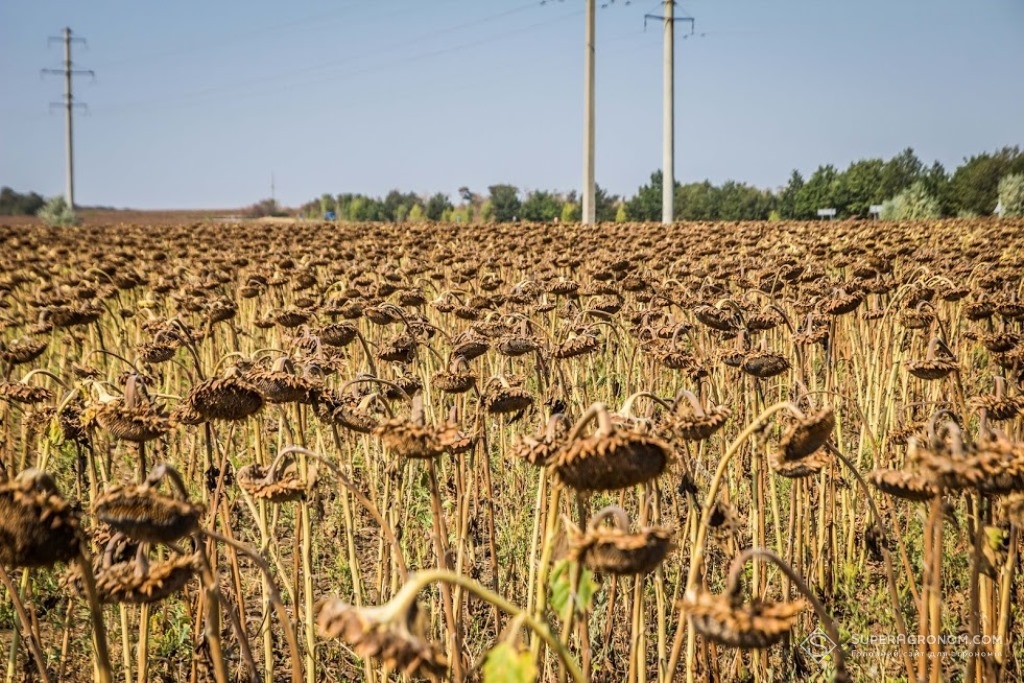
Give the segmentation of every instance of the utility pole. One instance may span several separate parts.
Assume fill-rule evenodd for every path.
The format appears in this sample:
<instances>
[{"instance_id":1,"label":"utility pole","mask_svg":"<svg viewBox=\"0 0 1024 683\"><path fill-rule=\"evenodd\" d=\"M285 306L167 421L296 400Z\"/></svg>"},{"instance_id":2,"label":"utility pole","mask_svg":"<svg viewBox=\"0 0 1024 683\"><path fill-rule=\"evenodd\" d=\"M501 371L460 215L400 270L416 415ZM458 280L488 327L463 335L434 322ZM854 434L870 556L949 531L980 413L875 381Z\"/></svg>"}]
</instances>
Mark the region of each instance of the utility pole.
<instances>
[{"instance_id":1,"label":"utility pole","mask_svg":"<svg viewBox=\"0 0 1024 683\"><path fill-rule=\"evenodd\" d=\"M664 37L663 57L664 61L663 72L663 200L662 224L671 225L674 220L674 16L674 0L665 0Z\"/></svg>"},{"instance_id":2,"label":"utility pole","mask_svg":"<svg viewBox=\"0 0 1024 683\"><path fill-rule=\"evenodd\" d=\"M587 226L596 223L596 209L595 160L595 97L594 93L595 77L595 0L586 0L585 77L584 97L585 101L584 130L584 165L582 199L582 223Z\"/></svg>"},{"instance_id":3,"label":"utility pole","mask_svg":"<svg viewBox=\"0 0 1024 683\"><path fill-rule=\"evenodd\" d=\"M646 15L644 19L662 19L664 23L663 78L663 154L662 199L663 203L662 224L669 225L674 222L674 190L675 178L674 149L674 71L675 37L674 26L676 19L674 15L675 0L664 0L664 16ZM694 25L694 18L685 17L678 20L690 22L692 31Z\"/></svg>"},{"instance_id":4,"label":"utility pole","mask_svg":"<svg viewBox=\"0 0 1024 683\"><path fill-rule=\"evenodd\" d=\"M73 74L88 74L95 78L94 70L74 70L71 55L71 46L73 42L85 43L85 39L72 37L72 29L65 27L62 37L50 37L49 42L58 41L64 41L64 69L43 69L42 74L63 74L65 79L65 94L63 103L51 103L51 107L56 106L64 106L65 110L66 154L66 201L70 209L74 209L74 178L73 145L73 111L75 107L84 107L84 104L75 102L73 98L72 80Z\"/></svg>"}]
</instances>

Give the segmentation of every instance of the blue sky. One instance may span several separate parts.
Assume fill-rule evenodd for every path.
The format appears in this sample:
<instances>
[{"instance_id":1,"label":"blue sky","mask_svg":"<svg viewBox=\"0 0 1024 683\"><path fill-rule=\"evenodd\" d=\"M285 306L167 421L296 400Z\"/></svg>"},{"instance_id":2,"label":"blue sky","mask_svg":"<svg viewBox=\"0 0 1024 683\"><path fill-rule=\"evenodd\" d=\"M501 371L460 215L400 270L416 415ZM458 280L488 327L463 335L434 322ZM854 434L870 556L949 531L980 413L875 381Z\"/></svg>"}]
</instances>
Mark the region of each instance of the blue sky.
<instances>
[{"instance_id":1,"label":"blue sky","mask_svg":"<svg viewBox=\"0 0 1024 683\"><path fill-rule=\"evenodd\" d=\"M294 0L131 2L124 0L2 0L0 18L0 184L50 195L62 193L64 168L63 114L47 108L63 94L61 77L40 78L40 68L61 66L62 48L46 42L66 25L89 42L73 52L77 66L96 70L96 78L76 81L76 96L89 104L89 112L76 117L76 202L139 208L220 208L246 205L270 195L272 173L279 201L292 206L325 192L386 193L390 188L455 194L462 184L484 193L488 184L508 181L524 189L569 190L581 186L583 0ZM784 184L792 168L808 174L821 162L844 166L860 157L893 155L910 145L927 164L937 159L951 169L968 155L1024 142L1024 0L690 0L676 11L696 17L696 35L677 43L677 176L685 181L737 179L767 188ZM644 31L644 13L661 11L658 0L619 0L597 12L597 180L614 193L632 194L661 163L661 30L657 24Z\"/></svg>"}]
</instances>

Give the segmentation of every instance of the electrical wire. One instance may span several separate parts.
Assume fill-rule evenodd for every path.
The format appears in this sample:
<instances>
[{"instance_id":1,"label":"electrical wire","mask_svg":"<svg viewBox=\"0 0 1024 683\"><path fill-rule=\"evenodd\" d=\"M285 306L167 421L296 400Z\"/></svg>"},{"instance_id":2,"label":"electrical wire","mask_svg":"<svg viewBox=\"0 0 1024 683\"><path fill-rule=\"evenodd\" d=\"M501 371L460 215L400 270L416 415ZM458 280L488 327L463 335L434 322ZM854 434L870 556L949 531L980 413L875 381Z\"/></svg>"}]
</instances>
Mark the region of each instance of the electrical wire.
<instances>
[{"instance_id":1,"label":"electrical wire","mask_svg":"<svg viewBox=\"0 0 1024 683\"><path fill-rule=\"evenodd\" d=\"M356 76L375 73L431 58L496 43L583 14L582 9L549 19L469 42L421 52L389 62L351 71L322 74L306 79L294 80L295 75L324 69L323 65L282 72L278 74L213 86L176 96L168 100L168 96L115 104L107 107L94 107L97 113L108 113L143 107L156 106L163 108L193 101L198 99L207 101L219 99L229 95L234 99L255 95L278 95L283 92L297 88L338 82ZM266 86L284 79L288 80L268 93ZM240 90L246 90L254 87L260 88L257 92L234 94ZM338 66L354 59L336 62Z\"/></svg>"}]
</instances>

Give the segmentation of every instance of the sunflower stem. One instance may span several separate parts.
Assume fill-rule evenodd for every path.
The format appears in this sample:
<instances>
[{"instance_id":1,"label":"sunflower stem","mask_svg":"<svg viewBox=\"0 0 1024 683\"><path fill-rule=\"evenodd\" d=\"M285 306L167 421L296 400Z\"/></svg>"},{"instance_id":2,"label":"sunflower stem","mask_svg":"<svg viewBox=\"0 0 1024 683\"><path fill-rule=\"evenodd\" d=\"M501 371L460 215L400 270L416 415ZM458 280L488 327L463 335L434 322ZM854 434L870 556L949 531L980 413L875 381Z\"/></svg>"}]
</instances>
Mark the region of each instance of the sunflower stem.
<instances>
[{"instance_id":1,"label":"sunflower stem","mask_svg":"<svg viewBox=\"0 0 1024 683\"><path fill-rule=\"evenodd\" d=\"M30 620L14 584L6 571L0 563L0 580L8 592L13 606L22 626L21 630L25 635L28 646L36 665L39 675L44 683L50 683L50 679L37 634L33 628ZM12 655L17 647L12 642ZM8 676L10 679L11 669L9 664Z\"/></svg>"}]
</instances>

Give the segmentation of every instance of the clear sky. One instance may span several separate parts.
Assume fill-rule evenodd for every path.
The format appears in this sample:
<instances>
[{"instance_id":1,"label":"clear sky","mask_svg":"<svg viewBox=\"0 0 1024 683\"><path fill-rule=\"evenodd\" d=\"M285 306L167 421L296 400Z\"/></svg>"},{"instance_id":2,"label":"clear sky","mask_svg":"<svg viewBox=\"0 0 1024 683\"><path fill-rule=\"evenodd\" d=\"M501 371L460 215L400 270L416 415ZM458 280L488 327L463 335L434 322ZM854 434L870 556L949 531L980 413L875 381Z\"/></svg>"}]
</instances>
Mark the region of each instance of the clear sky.
<instances>
[{"instance_id":1,"label":"clear sky","mask_svg":"<svg viewBox=\"0 0 1024 683\"><path fill-rule=\"evenodd\" d=\"M565 191L581 186L584 1L580 0L286 0L139 2L120 0L0 0L0 184L53 196L64 191L63 111L47 109L63 95L62 77L40 77L41 67L60 68L63 47L46 41L68 25L89 44L73 48L77 67L96 70L96 79L78 78L75 93L90 109L76 117L76 199L78 204L146 208L220 208L247 205L270 195L273 173L278 201L293 206L326 192L386 193L390 189L455 193L464 184L479 192L497 182ZM696 35L677 42L677 176L685 181L737 179L767 188L782 185L794 167L809 175L820 162L844 167L857 158L893 155L911 145L926 164L937 159L951 169L968 155L1024 142L1024 0L689 0L676 11L696 18ZM644 13L661 13L658 0L618 0L597 14L597 182L617 194L632 194L661 163L661 25L644 26Z\"/></svg>"}]
</instances>

